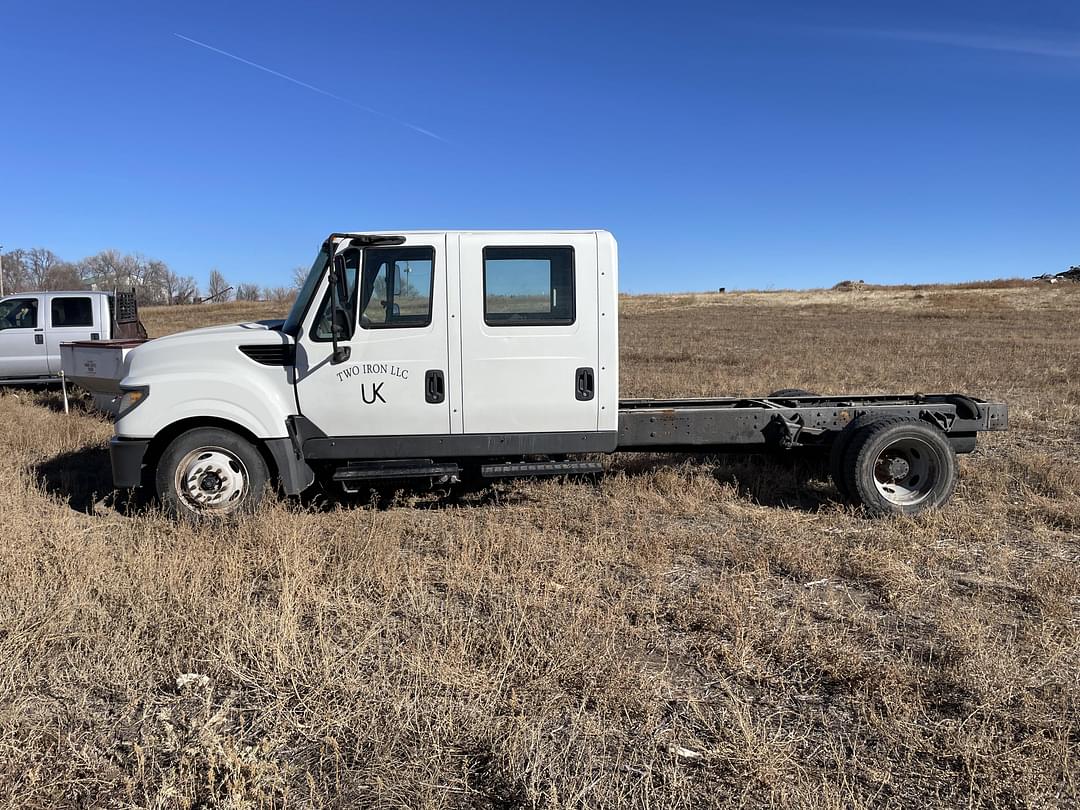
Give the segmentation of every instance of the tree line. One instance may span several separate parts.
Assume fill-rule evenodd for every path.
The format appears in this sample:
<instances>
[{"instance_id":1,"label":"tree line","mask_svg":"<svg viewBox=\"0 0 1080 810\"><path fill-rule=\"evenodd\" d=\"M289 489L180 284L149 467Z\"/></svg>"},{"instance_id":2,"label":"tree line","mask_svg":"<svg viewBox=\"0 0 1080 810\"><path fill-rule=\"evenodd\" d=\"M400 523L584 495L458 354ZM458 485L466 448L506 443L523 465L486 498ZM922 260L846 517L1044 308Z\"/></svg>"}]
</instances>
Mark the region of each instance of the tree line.
<instances>
[{"instance_id":1,"label":"tree line","mask_svg":"<svg viewBox=\"0 0 1080 810\"><path fill-rule=\"evenodd\" d=\"M75 262L63 260L49 249L38 247L29 249L14 249L2 254L3 289L5 294L34 291L91 289L106 290L135 290L140 303L148 305L174 305L198 303L211 298L215 301L252 301L267 300L285 304L295 296L295 287L263 287L250 283L229 284L218 269L211 269L205 290L201 290L194 277L174 273L165 262L136 253L122 253L116 250L105 250Z\"/></svg>"}]
</instances>

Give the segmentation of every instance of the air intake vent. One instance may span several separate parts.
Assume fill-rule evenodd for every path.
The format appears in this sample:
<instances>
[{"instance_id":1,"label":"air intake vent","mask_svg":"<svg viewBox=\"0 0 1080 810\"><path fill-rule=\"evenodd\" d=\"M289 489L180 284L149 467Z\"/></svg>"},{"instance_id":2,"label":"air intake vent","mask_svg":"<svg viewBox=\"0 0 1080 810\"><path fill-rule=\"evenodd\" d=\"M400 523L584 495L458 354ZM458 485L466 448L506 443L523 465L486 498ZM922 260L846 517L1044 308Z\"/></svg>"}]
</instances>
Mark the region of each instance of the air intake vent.
<instances>
[{"instance_id":1,"label":"air intake vent","mask_svg":"<svg viewBox=\"0 0 1080 810\"><path fill-rule=\"evenodd\" d=\"M256 362L268 366L286 366L293 365L295 360L295 347L290 344L280 344L278 345L261 345L239 346L240 351Z\"/></svg>"}]
</instances>

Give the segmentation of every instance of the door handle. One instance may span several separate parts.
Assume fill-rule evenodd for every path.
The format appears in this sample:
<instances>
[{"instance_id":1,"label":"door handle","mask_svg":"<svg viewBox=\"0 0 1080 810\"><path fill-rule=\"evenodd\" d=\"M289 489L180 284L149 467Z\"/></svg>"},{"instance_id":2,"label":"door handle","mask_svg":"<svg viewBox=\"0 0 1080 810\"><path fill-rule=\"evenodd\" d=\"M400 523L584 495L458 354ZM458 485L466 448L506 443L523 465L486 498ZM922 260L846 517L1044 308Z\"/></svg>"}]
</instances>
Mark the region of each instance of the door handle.
<instances>
[{"instance_id":1,"label":"door handle","mask_svg":"<svg viewBox=\"0 0 1080 810\"><path fill-rule=\"evenodd\" d=\"M575 395L577 400L582 401L589 401L593 399L595 390L595 377L594 370L589 367L583 367L577 369L575 377Z\"/></svg>"},{"instance_id":2,"label":"door handle","mask_svg":"<svg viewBox=\"0 0 1080 810\"><path fill-rule=\"evenodd\" d=\"M35 340L35 344L40 345L44 344L44 338L43 334L37 333L34 336Z\"/></svg>"},{"instance_id":3,"label":"door handle","mask_svg":"<svg viewBox=\"0 0 1080 810\"><path fill-rule=\"evenodd\" d=\"M445 382L444 375L442 370L428 370L425 376L425 398L427 403L432 404L437 404L443 402L445 398Z\"/></svg>"}]
</instances>

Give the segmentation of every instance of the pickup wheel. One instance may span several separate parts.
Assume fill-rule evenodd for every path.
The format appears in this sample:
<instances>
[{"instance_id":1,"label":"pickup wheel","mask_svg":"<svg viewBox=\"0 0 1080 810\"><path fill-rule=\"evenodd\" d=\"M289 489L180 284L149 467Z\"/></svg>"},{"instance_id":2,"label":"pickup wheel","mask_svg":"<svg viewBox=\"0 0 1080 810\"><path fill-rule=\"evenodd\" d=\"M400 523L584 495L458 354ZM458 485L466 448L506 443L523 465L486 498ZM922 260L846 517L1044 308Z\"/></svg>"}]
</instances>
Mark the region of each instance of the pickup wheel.
<instances>
[{"instance_id":1,"label":"pickup wheel","mask_svg":"<svg viewBox=\"0 0 1080 810\"><path fill-rule=\"evenodd\" d=\"M269 479L267 464L259 450L246 439L230 431L217 428L199 428L182 433L167 446L158 463L155 477L156 491L164 507L174 515L191 519L223 517L252 512L261 500Z\"/></svg>"},{"instance_id":2,"label":"pickup wheel","mask_svg":"<svg viewBox=\"0 0 1080 810\"><path fill-rule=\"evenodd\" d=\"M856 432L846 450L844 463L846 485L852 497L858 499L870 515L877 516L896 514L914 514L940 506L949 499L955 490L957 475L955 454L948 440L941 431L921 421L900 417L886 417L871 422Z\"/></svg>"},{"instance_id":3,"label":"pickup wheel","mask_svg":"<svg viewBox=\"0 0 1080 810\"><path fill-rule=\"evenodd\" d=\"M816 397L821 395L804 389L792 388L787 389L779 389L768 394L767 398L787 398L810 397Z\"/></svg>"}]
</instances>

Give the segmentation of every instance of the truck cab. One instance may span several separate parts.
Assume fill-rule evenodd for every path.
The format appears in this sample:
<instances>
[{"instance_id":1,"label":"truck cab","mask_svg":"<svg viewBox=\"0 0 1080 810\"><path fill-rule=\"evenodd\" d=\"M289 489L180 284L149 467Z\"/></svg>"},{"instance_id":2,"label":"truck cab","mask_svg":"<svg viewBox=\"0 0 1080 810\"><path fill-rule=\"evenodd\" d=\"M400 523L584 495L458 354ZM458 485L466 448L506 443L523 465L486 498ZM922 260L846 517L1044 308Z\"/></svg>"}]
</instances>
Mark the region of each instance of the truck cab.
<instances>
[{"instance_id":1,"label":"truck cab","mask_svg":"<svg viewBox=\"0 0 1080 810\"><path fill-rule=\"evenodd\" d=\"M128 354L113 445L114 479L120 487L139 484L144 464L155 469L158 495L177 511L230 511L250 502L269 477L278 477L287 493L309 487L318 471L363 477L367 465L391 460L427 470L439 459L609 451L615 449L618 424L617 256L615 239L605 231L418 231L391 233L335 234L325 241L286 321L200 329L151 341Z\"/></svg>"},{"instance_id":2,"label":"truck cab","mask_svg":"<svg viewBox=\"0 0 1080 810\"><path fill-rule=\"evenodd\" d=\"M33 382L54 380L60 372L60 343L69 341L106 339L110 337L112 297L109 293L97 291L22 292L0 299L0 380L11 382Z\"/></svg>"}]
</instances>

